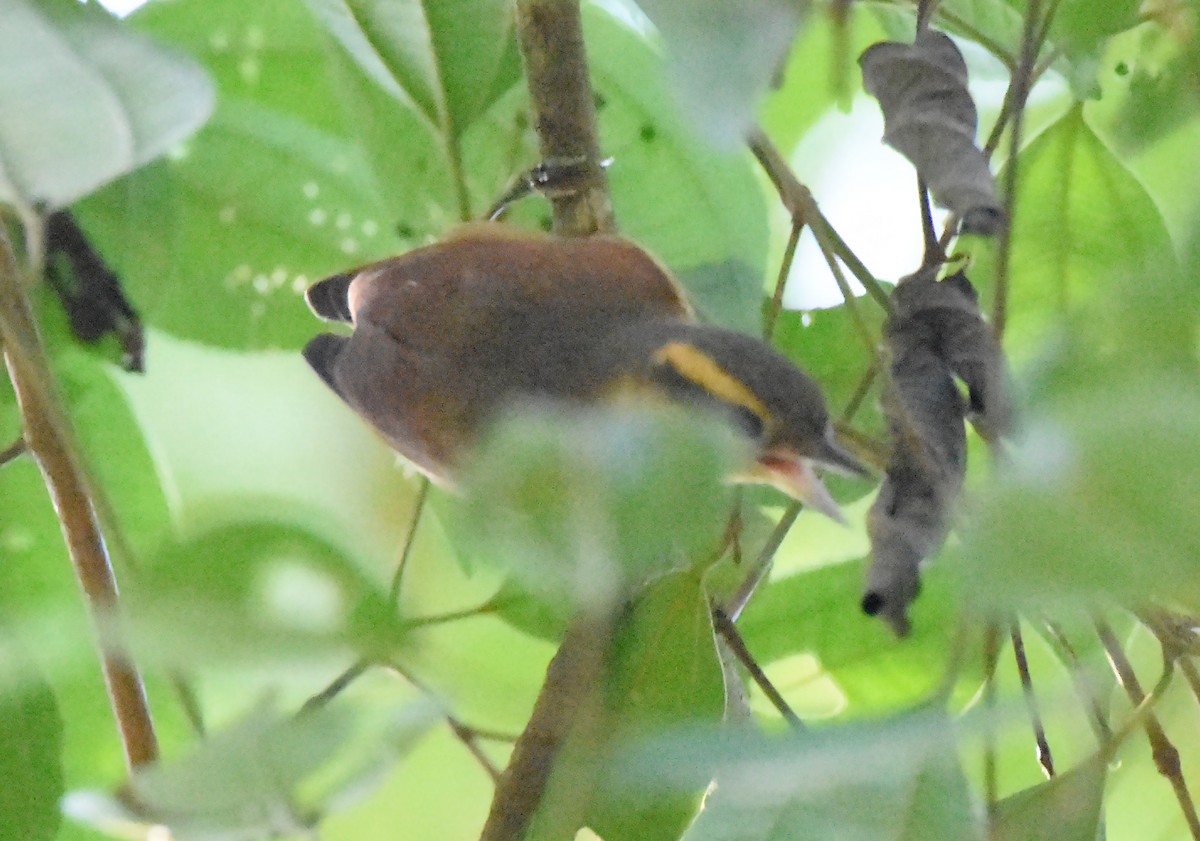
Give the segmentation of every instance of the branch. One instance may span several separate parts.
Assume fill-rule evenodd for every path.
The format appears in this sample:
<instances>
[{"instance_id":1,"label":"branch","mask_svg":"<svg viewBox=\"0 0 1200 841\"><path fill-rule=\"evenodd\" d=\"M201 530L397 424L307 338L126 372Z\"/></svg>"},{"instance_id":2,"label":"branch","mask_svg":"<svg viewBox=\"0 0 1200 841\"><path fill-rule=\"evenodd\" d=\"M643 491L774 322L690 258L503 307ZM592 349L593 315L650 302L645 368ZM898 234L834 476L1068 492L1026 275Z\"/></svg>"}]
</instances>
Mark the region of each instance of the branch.
<instances>
[{"instance_id":1,"label":"branch","mask_svg":"<svg viewBox=\"0 0 1200 841\"><path fill-rule=\"evenodd\" d=\"M539 809L558 758L570 734L586 736L602 731L604 699L601 689L601 678L614 634L615 617L603 611L601 615L583 614L572 622L547 670L547 674L526 727L515 744L508 766L500 777L480 841L521 841ZM582 822L589 786L573 779L574 802L569 804L577 813L556 816L563 838L573 837Z\"/></svg>"},{"instance_id":2,"label":"branch","mask_svg":"<svg viewBox=\"0 0 1200 841\"><path fill-rule=\"evenodd\" d=\"M68 420L53 388L53 381L4 225L0 227L0 336L8 369L21 411L25 442L40 469L58 517L68 552L87 602L100 649L101 664L128 766L132 768L154 761L159 753L141 678L126 652L104 625L116 614L118 603L117 588L89 488L76 451Z\"/></svg>"},{"instance_id":3,"label":"branch","mask_svg":"<svg viewBox=\"0 0 1200 841\"><path fill-rule=\"evenodd\" d=\"M578 0L518 0L517 5L517 24L536 131L538 135L543 164L549 167L581 167L585 173L580 189L551 197L555 231L570 235L585 235L614 228L614 220L606 176L601 165L592 88L589 81Z\"/></svg>"}]
</instances>

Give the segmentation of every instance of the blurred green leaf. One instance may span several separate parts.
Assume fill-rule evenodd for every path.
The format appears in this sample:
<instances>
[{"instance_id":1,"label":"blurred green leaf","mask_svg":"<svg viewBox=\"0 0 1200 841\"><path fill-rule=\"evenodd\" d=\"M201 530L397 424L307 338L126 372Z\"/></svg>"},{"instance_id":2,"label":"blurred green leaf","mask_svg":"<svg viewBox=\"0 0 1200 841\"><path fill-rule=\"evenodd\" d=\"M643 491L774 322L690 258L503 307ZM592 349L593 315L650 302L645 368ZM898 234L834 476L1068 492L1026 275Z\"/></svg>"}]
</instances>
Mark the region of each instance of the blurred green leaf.
<instances>
[{"instance_id":1,"label":"blurred green leaf","mask_svg":"<svg viewBox=\"0 0 1200 841\"><path fill-rule=\"evenodd\" d=\"M493 103L497 96L517 82L519 72L510 5L502 0L400 0L308 0L308 5L346 51L376 83L396 99L414 104L446 139L454 140Z\"/></svg>"},{"instance_id":2,"label":"blurred green leaf","mask_svg":"<svg viewBox=\"0 0 1200 841\"><path fill-rule=\"evenodd\" d=\"M237 841L302 832L313 826L328 808L337 808L344 798L358 799L364 786L375 783L381 772L406 753L432 722L431 709L411 708L386 714L327 707L295 715L279 713L265 703L229 727L210 736L188 756L136 771L126 787L112 797L91 792L78 792L69 796L64 809L75 819L110 829L127 822L170 827L171 837L180 841Z\"/></svg>"},{"instance_id":3,"label":"blurred green leaf","mask_svg":"<svg viewBox=\"0 0 1200 841\"><path fill-rule=\"evenodd\" d=\"M606 14L589 6L583 12L593 80L598 96L598 116L603 153L614 159L608 172L615 210L623 232L655 254L686 283L696 279L696 287L687 286L699 311L718 324L757 330L767 254L768 232L766 203L747 152L718 154L704 144L681 120L663 78L662 59L646 41ZM721 282L713 271L729 272Z\"/></svg>"},{"instance_id":4,"label":"blurred green leaf","mask_svg":"<svg viewBox=\"0 0 1200 841\"><path fill-rule=\"evenodd\" d=\"M717 657L708 601L700 577L692 571L666 575L641 595L621 627L613 649L616 655L604 684L609 708L609 745L622 746L649 739L681 727L705 723L717 725L723 718L725 693L721 667ZM606 769L592 798L586 823L607 841L670 841L677 838L697 812L705 785L668 795L628 783L626 770L618 761Z\"/></svg>"},{"instance_id":5,"label":"blurred green leaf","mask_svg":"<svg viewBox=\"0 0 1200 841\"><path fill-rule=\"evenodd\" d=\"M1051 415L1032 419L1014 454L1013 465L983 494L970 524L963 574L980 603L990 605L1042 604L1105 595L1138 602L1154 596L1200 611L1200 579L1197 575L1200 534L1194 527L1193 480L1200 468L1200 453L1189 443L1200 439L1200 380L1162 374L1156 380L1119 377L1070 397Z\"/></svg>"},{"instance_id":6,"label":"blurred green leaf","mask_svg":"<svg viewBox=\"0 0 1200 841\"><path fill-rule=\"evenodd\" d=\"M58 802L64 791L62 760L64 723L52 688L31 665L14 636L0 626L0 778L6 782L0 786L0 837L30 841L48 841L56 836L61 819Z\"/></svg>"},{"instance_id":7,"label":"blurred green leaf","mask_svg":"<svg viewBox=\"0 0 1200 841\"><path fill-rule=\"evenodd\" d=\"M708 417L690 419L672 411L649 411L626 407L613 410L583 410L530 406L501 421L482 444L463 483L468 494L462 523L476 551L512 570L532 593L568 605L605 604L673 569L701 568L714 558L730 495L725 479L735 462L737 444L727 429Z\"/></svg>"},{"instance_id":8,"label":"blurred green leaf","mask_svg":"<svg viewBox=\"0 0 1200 841\"><path fill-rule=\"evenodd\" d=\"M128 625L136 648L146 660L182 667L208 662L249 663L262 670L335 663L355 654L385 656L401 645L405 634L384 592L341 553L300 526L267 521L241 521L163 545L149 567L131 584L127 598Z\"/></svg>"},{"instance_id":9,"label":"blurred green leaf","mask_svg":"<svg viewBox=\"0 0 1200 841\"><path fill-rule=\"evenodd\" d=\"M1098 756L1055 778L1006 798L997 804L994 827L990 838L994 841L1095 841L1099 829L1106 768L1106 761Z\"/></svg>"},{"instance_id":10,"label":"blurred green leaf","mask_svg":"<svg viewBox=\"0 0 1200 841\"><path fill-rule=\"evenodd\" d=\"M159 46L121 25L96 4L85 5L69 0L9 0L0 30L0 54L5 55L5 70L0 79L0 201L14 205L62 207L154 158L201 127L213 108L213 89L207 75L190 58Z\"/></svg>"},{"instance_id":11,"label":"blurred green leaf","mask_svg":"<svg viewBox=\"0 0 1200 841\"><path fill-rule=\"evenodd\" d=\"M782 67L808 4L802 0L760 0L719 6L700 0L640 0L639 4L661 33L669 60L667 69L679 100L694 127L718 148L731 149L742 143L754 125L757 108Z\"/></svg>"},{"instance_id":12,"label":"blurred green leaf","mask_svg":"<svg viewBox=\"0 0 1200 841\"><path fill-rule=\"evenodd\" d=\"M850 725L771 737L736 729L700 732L665 739L630 756L639 783L649 789L669 791L674 787L701 783L715 763L717 784L699 817L684 836L689 841L778 841L820 838L833 840L941 838L953 841L982 838L982 828L957 762L952 731L940 713L918 712L875 723Z\"/></svg>"}]
</instances>

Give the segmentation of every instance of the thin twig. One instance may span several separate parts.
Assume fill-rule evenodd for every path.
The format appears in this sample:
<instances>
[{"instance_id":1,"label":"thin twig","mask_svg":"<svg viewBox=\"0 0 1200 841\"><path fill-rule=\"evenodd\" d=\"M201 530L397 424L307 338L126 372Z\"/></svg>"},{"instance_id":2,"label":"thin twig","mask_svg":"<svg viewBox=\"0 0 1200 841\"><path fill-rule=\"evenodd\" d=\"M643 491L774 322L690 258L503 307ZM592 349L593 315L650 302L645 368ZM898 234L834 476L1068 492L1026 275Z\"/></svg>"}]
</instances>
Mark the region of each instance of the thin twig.
<instances>
[{"instance_id":1,"label":"thin twig","mask_svg":"<svg viewBox=\"0 0 1200 841\"><path fill-rule=\"evenodd\" d=\"M774 557L787 533L791 528L803 507L801 503L793 501L789 504L753 563L748 569L742 583L734 593L729 596L722 608L723 612L732 621L736 620L769 571Z\"/></svg>"},{"instance_id":2,"label":"thin twig","mask_svg":"<svg viewBox=\"0 0 1200 841\"><path fill-rule=\"evenodd\" d=\"M1054 778L1055 772L1052 754L1046 735L1030 672L1019 621L1015 620L1010 624L1010 634L1017 670L1020 680L1030 722L1034 732L1038 761L1047 778Z\"/></svg>"},{"instance_id":3,"label":"thin twig","mask_svg":"<svg viewBox=\"0 0 1200 841\"><path fill-rule=\"evenodd\" d=\"M1193 839L1200 841L1200 819L1183 775L1178 750L1168 738L1159 719L1149 707L1142 705L1148 700L1132 666L1110 625L1098 615L1094 620L1095 628L1115 674L1135 708L1136 720L1145 730L1156 768L1172 787ZM1164 675L1159 684L1170 679L1172 661L1164 650ZM1161 697L1161 690L1156 689L1149 699L1154 700ZM1129 728L1124 728L1113 741L1119 744L1120 736Z\"/></svg>"},{"instance_id":4,"label":"thin twig","mask_svg":"<svg viewBox=\"0 0 1200 841\"><path fill-rule=\"evenodd\" d=\"M773 336L778 317L783 307L783 299L787 281L790 274L799 237L803 229L803 222L794 219L784 251L771 300L764 315L763 339L770 342Z\"/></svg>"},{"instance_id":5,"label":"thin twig","mask_svg":"<svg viewBox=\"0 0 1200 841\"><path fill-rule=\"evenodd\" d=\"M712 614L714 628L746 669L752 678L772 704L793 729L804 730L805 726L767 677L749 651L740 633L728 615L720 607L713 607Z\"/></svg>"},{"instance_id":6,"label":"thin twig","mask_svg":"<svg viewBox=\"0 0 1200 841\"><path fill-rule=\"evenodd\" d=\"M1008 300L1009 267L1011 256L1015 208L1024 111L1031 84L1038 46L1036 42L1036 29L1040 15L1041 0L1028 0L1023 32L1020 58L1010 83L1012 97L1010 144L1010 154L1005 170L1004 210L1005 220L999 235L992 317L992 326L997 337L1002 337L1006 324Z\"/></svg>"},{"instance_id":7,"label":"thin twig","mask_svg":"<svg viewBox=\"0 0 1200 841\"><path fill-rule=\"evenodd\" d=\"M0 467L6 465L27 452L27 447L23 435L2 451L0 451Z\"/></svg>"},{"instance_id":8,"label":"thin twig","mask_svg":"<svg viewBox=\"0 0 1200 841\"><path fill-rule=\"evenodd\" d=\"M798 180L791 168L775 146L761 129L754 129L748 142L750 148L779 194L781 202L790 215L794 225L808 225L817 237L819 243L823 241L828 249L838 256L864 288L886 311L890 306L888 296L874 277L835 230L820 210L809 189Z\"/></svg>"},{"instance_id":9,"label":"thin twig","mask_svg":"<svg viewBox=\"0 0 1200 841\"><path fill-rule=\"evenodd\" d=\"M102 668L129 769L157 760L158 746L141 678L112 624L119 607L116 583L97 519L88 480L81 466L70 425L54 389L53 380L4 226L0 226L0 340L22 416L24 439L39 466L58 515L66 546L88 605L99 644Z\"/></svg>"},{"instance_id":10,"label":"thin twig","mask_svg":"<svg viewBox=\"0 0 1200 841\"><path fill-rule=\"evenodd\" d=\"M1105 712L1087 680L1083 670L1081 660L1067 636L1058 624L1044 619L1043 625L1047 632L1050 644L1054 647L1059 658L1067 666L1077 693L1089 712L1089 718L1094 732L1102 745L1108 743L1112 737L1112 730Z\"/></svg>"},{"instance_id":11,"label":"thin twig","mask_svg":"<svg viewBox=\"0 0 1200 841\"><path fill-rule=\"evenodd\" d=\"M923 243L923 254L921 269L925 270L944 263L946 259L939 242L933 223L932 212L927 185L923 179L918 178L918 198L922 223Z\"/></svg>"},{"instance_id":12,"label":"thin twig","mask_svg":"<svg viewBox=\"0 0 1200 841\"><path fill-rule=\"evenodd\" d=\"M984 632L984 703L985 713L983 771L986 808L990 826L994 824L998 799L998 783L996 757L996 671L999 660L1000 638L1000 627L995 621L989 620Z\"/></svg>"},{"instance_id":13,"label":"thin twig","mask_svg":"<svg viewBox=\"0 0 1200 841\"><path fill-rule=\"evenodd\" d=\"M343 691L372 665L372 661L365 658L361 658L332 680L324 689L307 699L300 709L302 713L325 706Z\"/></svg>"},{"instance_id":14,"label":"thin twig","mask_svg":"<svg viewBox=\"0 0 1200 841\"><path fill-rule=\"evenodd\" d=\"M396 605L399 599L403 580L415 541L415 537L423 514L428 494L430 483L428 478L423 476L420 480L405 540L398 563L389 588L389 603Z\"/></svg>"}]
</instances>

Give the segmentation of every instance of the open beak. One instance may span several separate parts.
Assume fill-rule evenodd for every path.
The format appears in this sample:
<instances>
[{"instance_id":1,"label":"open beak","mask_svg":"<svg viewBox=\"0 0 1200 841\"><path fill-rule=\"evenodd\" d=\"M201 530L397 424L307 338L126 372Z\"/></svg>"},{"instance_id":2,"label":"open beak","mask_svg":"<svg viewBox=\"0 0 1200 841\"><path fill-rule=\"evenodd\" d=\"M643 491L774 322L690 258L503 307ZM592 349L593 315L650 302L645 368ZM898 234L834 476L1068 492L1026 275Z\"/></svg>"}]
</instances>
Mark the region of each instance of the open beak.
<instances>
[{"instance_id":1,"label":"open beak","mask_svg":"<svg viewBox=\"0 0 1200 841\"><path fill-rule=\"evenodd\" d=\"M856 458L834 441L831 432L818 442L809 456L801 456L789 448L774 449L761 454L745 480L771 485L811 508L842 524L847 523L838 506L825 486L815 472L815 466L828 468L844 475L852 475L870 478L870 473Z\"/></svg>"},{"instance_id":2,"label":"open beak","mask_svg":"<svg viewBox=\"0 0 1200 841\"><path fill-rule=\"evenodd\" d=\"M827 489L815 473L813 461L808 458L785 452L769 452L760 456L749 477L750 480L771 485L811 508L824 514L844 526L846 521L839 508Z\"/></svg>"}]
</instances>

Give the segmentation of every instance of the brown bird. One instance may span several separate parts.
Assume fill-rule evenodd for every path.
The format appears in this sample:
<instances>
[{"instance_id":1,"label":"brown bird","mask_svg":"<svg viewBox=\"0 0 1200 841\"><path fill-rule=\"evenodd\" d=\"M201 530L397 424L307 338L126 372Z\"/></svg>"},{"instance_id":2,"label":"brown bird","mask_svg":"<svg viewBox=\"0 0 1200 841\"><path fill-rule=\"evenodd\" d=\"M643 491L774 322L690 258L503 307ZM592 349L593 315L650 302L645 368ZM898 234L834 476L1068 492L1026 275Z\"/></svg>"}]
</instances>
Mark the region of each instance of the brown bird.
<instances>
[{"instance_id":1,"label":"brown bird","mask_svg":"<svg viewBox=\"0 0 1200 841\"><path fill-rule=\"evenodd\" d=\"M319 317L354 324L351 336L322 334L305 346L304 357L323 380L397 450L434 481L449 486L481 430L507 406L529 399L550 399L589 404L635 396L668 401L717 413L753 442L756 458L735 479L770 484L840 521L839 509L812 469L818 465L865 476L863 465L836 443L822 394L812 379L761 340L722 328L696 323L681 290L662 267L634 243L612 235L569 238L533 233L496 223L474 223L457 228L439 243L320 281L307 290L308 304Z\"/></svg>"}]
</instances>

